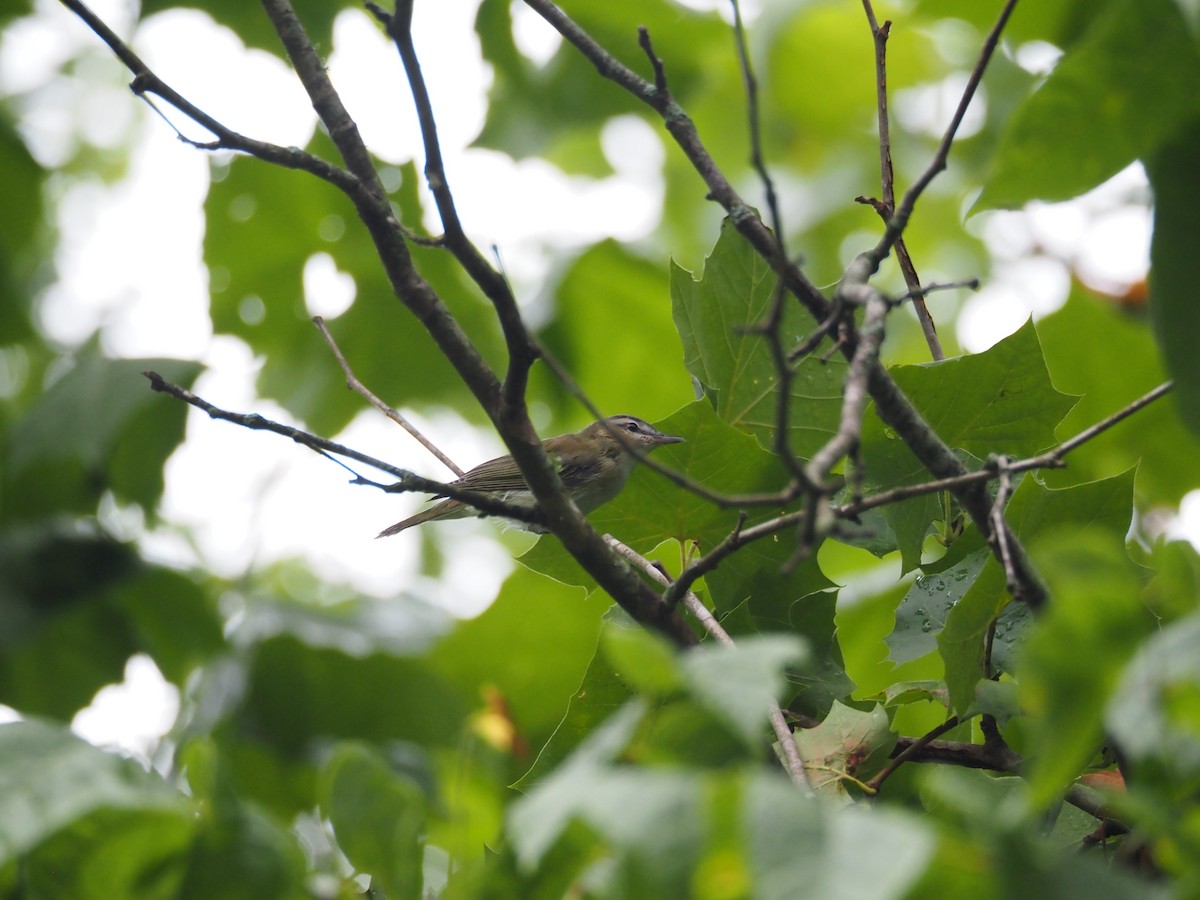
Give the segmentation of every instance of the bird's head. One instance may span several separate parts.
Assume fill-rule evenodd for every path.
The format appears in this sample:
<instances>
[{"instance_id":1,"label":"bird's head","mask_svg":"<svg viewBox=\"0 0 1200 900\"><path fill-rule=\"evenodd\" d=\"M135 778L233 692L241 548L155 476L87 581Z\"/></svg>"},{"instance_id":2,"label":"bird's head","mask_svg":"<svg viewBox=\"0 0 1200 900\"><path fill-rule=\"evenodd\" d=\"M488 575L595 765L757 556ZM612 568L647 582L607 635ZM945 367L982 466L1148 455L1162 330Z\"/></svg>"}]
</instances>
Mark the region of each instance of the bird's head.
<instances>
[{"instance_id":1,"label":"bird's head","mask_svg":"<svg viewBox=\"0 0 1200 900\"><path fill-rule=\"evenodd\" d=\"M683 442L685 438L663 434L642 419L629 415L616 415L596 422L588 426L581 434L583 441L601 446L623 446L647 452L661 445Z\"/></svg>"}]
</instances>

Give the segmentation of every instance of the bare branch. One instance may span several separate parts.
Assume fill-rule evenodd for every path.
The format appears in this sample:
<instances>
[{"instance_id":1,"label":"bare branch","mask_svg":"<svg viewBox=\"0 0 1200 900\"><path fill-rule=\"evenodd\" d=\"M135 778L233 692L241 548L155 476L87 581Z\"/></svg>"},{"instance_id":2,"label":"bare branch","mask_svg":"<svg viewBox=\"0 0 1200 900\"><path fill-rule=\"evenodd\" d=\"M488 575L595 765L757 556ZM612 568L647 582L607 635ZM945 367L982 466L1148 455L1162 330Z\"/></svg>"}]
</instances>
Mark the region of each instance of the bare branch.
<instances>
[{"instance_id":1,"label":"bare branch","mask_svg":"<svg viewBox=\"0 0 1200 900\"><path fill-rule=\"evenodd\" d=\"M996 22L985 40L979 56L966 85L957 108L933 158L926 169L907 191L888 224L883 236L872 252L878 261L882 261L902 235L913 212L916 202L936 176L945 170L952 145L962 121L986 70L1008 20L1016 6L1018 0L1007 0Z\"/></svg>"},{"instance_id":2,"label":"bare branch","mask_svg":"<svg viewBox=\"0 0 1200 900\"><path fill-rule=\"evenodd\" d=\"M894 175L891 151L887 82L886 47L891 25L890 21L879 24L870 0L862 0L874 42L877 97L877 111L880 152L882 200L870 203L886 224L895 210ZM914 299L914 307L933 359L940 360L945 357L933 320L923 300L926 291L921 291L919 278L902 236L896 239L895 248L898 261L911 295ZM860 196L857 202L870 202Z\"/></svg>"},{"instance_id":3,"label":"bare branch","mask_svg":"<svg viewBox=\"0 0 1200 900\"><path fill-rule=\"evenodd\" d=\"M395 14L389 14L375 3L367 2L367 7L385 26L396 47L404 67L418 118L426 156L425 175L443 223L444 243L467 273L491 301L497 313L509 353L509 364L503 387L504 400L510 408L519 409L524 418L525 392L530 368L541 353L537 344L525 326L508 282L466 235L457 211L440 146L434 112L412 36L412 9L414 0L397 0Z\"/></svg>"}]
</instances>

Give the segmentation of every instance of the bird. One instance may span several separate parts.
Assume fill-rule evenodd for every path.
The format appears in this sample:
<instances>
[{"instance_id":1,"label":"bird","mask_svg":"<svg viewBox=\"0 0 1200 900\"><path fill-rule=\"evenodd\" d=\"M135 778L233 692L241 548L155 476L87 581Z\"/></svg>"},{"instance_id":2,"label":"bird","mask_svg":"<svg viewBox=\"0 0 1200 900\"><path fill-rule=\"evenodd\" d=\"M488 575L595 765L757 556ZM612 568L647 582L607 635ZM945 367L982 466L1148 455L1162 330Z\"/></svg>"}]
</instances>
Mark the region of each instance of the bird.
<instances>
[{"instance_id":1,"label":"bird","mask_svg":"<svg viewBox=\"0 0 1200 900\"><path fill-rule=\"evenodd\" d=\"M585 515L615 498L623 488L637 460L628 448L648 452L662 445L684 442L684 438L662 433L640 418L622 414L596 421L579 432L552 437L541 442L554 463L566 490L581 513ZM489 494L500 500L533 509L536 503L512 456L507 455L482 463L451 483L455 486ZM377 538L390 536L425 522L482 515L477 509L455 499L445 500L381 531ZM545 532L544 528L534 525L517 523L528 530Z\"/></svg>"}]
</instances>

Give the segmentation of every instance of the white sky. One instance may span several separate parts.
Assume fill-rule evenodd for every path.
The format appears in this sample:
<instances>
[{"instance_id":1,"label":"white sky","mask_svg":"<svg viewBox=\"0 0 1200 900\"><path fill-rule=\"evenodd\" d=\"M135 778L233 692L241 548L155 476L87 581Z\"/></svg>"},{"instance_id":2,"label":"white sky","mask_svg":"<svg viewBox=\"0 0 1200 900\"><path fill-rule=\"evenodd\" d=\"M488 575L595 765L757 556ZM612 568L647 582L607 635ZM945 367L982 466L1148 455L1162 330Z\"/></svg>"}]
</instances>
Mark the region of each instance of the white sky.
<instances>
[{"instance_id":1,"label":"white sky","mask_svg":"<svg viewBox=\"0 0 1200 900\"><path fill-rule=\"evenodd\" d=\"M70 346L101 327L105 349L120 356L177 356L202 360L208 368L195 390L218 405L288 421L286 413L253 395L252 383L261 363L235 338L213 337L207 313L207 274L201 263L202 205L209 178L206 155L177 141L166 124L144 113L98 39L57 2L40 0L35 15L10 29L0 47L0 96L31 93L21 129L44 164L54 165L81 139L99 146L115 146L134 128L136 149L127 180L112 186L81 179L61 180L59 278L42 305L42 325L50 335ZM419 501L348 486L345 473L298 446L192 414L185 444L169 461L162 513L171 526L143 539L150 557L236 576L254 562L303 557L323 579L383 597L413 591L466 615L485 607L513 563L486 523L466 521L439 526L456 531L457 550L439 581L419 578L415 539L371 540L376 531L407 514ZM515 162L500 154L466 147L482 125L490 76L471 26L477 2L415 4L415 30L461 217L481 247L497 242L519 293L533 294L554 253L608 236L631 242L654 231L661 202L662 147L639 119L612 122L603 142L617 175L600 181L570 178L541 161ZM1126 202L1131 192L1145 191L1145 176L1135 167L1081 201L972 219L1001 259L995 275L957 321L963 345L978 352L1015 330L1030 314L1043 315L1062 305L1070 282L1066 266L1048 257L1030 258L1035 246L1074 264L1092 283L1115 288L1143 277L1148 265L1149 218ZM216 118L251 136L285 145L304 145L314 126L314 113L293 74L275 56L243 48L235 35L194 10L155 16L138 27L132 46L160 76ZM365 12L347 11L337 18L329 72L373 152L394 163L420 157L419 131L409 104L379 104L380 82L403 83L395 52ZM169 726L179 699L147 657L131 660L124 685L106 688L74 724L81 735L144 754ZM434 476L446 474L403 434L373 411L365 411L337 440ZM904 96L895 105L903 127L941 130L961 86L949 83ZM500 451L449 413L420 423L458 463L468 466ZM558 46L558 36L518 2L513 9L521 51L542 61ZM316 260L305 271L310 304L345 305L345 290L332 266ZM131 33L131 4L122 0L95 0L91 7L125 37ZM56 74L57 66L82 47L93 50L72 80ZM105 510L106 525L137 530L124 510ZM1185 506L1185 519L1200 525L1199 503ZM313 354L325 352L314 329ZM175 116L187 134L204 136ZM696 5L726 9L714 0ZM330 378L341 378L330 358Z\"/></svg>"}]
</instances>

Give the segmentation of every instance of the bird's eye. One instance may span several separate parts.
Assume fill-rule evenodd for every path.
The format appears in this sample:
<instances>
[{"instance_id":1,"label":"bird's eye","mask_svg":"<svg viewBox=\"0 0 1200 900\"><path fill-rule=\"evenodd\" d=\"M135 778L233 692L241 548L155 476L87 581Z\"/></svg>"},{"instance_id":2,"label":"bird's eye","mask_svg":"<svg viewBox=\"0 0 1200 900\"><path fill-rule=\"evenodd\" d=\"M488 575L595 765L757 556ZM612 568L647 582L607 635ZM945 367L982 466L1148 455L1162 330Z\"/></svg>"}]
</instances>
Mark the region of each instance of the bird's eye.
<instances>
[{"instance_id":1,"label":"bird's eye","mask_svg":"<svg viewBox=\"0 0 1200 900\"><path fill-rule=\"evenodd\" d=\"M640 429L639 423L630 421L626 423L626 428L629 432L634 433L638 433Z\"/></svg>"}]
</instances>

